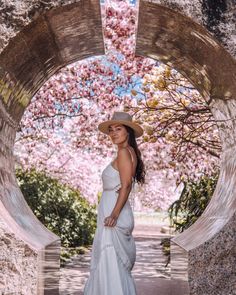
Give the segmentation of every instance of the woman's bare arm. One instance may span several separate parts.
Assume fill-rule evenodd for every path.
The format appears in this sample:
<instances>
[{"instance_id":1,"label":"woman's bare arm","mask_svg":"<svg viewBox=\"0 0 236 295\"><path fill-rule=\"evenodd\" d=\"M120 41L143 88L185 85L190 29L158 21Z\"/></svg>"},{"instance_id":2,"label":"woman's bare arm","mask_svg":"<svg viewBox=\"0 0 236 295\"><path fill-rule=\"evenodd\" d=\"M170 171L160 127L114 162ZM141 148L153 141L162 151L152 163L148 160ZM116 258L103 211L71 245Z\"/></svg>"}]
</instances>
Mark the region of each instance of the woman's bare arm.
<instances>
[{"instance_id":1,"label":"woman's bare arm","mask_svg":"<svg viewBox=\"0 0 236 295\"><path fill-rule=\"evenodd\" d=\"M106 220L105 225L112 226L114 226L119 215L123 207L127 200L132 187L132 175L133 173L132 162L131 158L130 153L126 148L123 148L118 151L117 160L117 164L120 176L121 183L121 187L119 190L119 196L110 216L106 218Z\"/></svg>"}]
</instances>

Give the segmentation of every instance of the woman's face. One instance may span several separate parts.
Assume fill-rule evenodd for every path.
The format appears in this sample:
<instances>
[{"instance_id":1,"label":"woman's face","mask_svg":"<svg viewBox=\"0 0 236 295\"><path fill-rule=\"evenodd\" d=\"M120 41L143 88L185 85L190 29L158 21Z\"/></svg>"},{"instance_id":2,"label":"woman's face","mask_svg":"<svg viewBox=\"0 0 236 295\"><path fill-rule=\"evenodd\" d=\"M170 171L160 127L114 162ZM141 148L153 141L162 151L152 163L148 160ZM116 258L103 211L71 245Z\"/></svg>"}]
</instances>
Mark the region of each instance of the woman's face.
<instances>
[{"instance_id":1,"label":"woman's face","mask_svg":"<svg viewBox=\"0 0 236 295\"><path fill-rule=\"evenodd\" d=\"M121 124L111 124L108 129L109 133L109 135L111 139L114 144L118 144L122 143L126 141L128 137L128 133L125 127Z\"/></svg>"}]
</instances>

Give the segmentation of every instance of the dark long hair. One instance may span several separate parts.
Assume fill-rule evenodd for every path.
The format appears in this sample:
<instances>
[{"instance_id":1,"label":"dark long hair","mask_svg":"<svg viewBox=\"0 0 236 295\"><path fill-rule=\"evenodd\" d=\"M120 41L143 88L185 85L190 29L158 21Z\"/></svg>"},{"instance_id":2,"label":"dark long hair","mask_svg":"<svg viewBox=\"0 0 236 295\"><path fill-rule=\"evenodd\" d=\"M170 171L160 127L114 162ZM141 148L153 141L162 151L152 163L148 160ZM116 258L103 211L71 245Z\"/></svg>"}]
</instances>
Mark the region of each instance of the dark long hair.
<instances>
[{"instance_id":1,"label":"dark long hair","mask_svg":"<svg viewBox=\"0 0 236 295\"><path fill-rule=\"evenodd\" d=\"M133 147L137 157L137 163L135 176L135 180L142 185L143 184L145 183L145 175L146 173L144 164L141 158L141 153L139 149L138 148L135 136L134 131L131 127L124 125L124 126L129 134L128 144Z\"/></svg>"}]
</instances>

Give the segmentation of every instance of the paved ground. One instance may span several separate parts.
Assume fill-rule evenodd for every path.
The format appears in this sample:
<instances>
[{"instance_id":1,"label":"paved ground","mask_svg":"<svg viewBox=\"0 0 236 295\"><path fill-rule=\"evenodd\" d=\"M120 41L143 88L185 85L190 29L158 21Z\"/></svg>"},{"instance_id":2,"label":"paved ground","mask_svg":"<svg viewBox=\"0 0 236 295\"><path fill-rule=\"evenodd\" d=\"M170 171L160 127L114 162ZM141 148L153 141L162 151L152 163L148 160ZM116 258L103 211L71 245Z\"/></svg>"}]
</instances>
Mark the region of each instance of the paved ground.
<instances>
[{"instance_id":1,"label":"paved ground","mask_svg":"<svg viewBox=\"0 0 236 295\"><path fill-rule=\"evenodd\" d=\"M160 233L160 226L158 227L154 225L145 225L137 224L133 233L136 242L137 254L135 266L132 271L138 291L138 295L187 295L186 286L182 281L170 281L170 265L165 268L166 258L162 253L160 242L162 237L166 237L169 235ZM60 293L62 295L82 295L84 284L89 274L90 252L86 254L74 257L72 261L63 268L61 270Z\"/></svg>"}]
</instances>

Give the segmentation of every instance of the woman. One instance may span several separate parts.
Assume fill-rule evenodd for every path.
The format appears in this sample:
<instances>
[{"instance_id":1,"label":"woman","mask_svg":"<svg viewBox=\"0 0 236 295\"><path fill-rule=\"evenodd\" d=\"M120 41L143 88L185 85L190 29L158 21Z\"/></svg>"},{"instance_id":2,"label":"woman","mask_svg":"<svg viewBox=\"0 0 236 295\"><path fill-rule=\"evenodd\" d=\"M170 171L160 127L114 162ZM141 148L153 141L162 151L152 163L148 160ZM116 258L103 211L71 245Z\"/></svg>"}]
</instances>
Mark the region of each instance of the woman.
<instances>
[{"instance_id":1,"label":"woman","mask_svg":"<svg viewBox=\"0 0 236 295\"><path fill-rule=\"evenodd\" d=\"M103 191L98 207L97 226L92 247L92 253L90 269L90 275L84 287L84 295L137 295L135 284L131 272L136 259L136 248L134 239L132 233L134 226L134 218L131 206L128 198L135 180L143 184L145 180L145 176L144 165L135 138L140 137L143 133L143 129L137 124L132 122L132 118L128 113L122 112L114 112L112 119L99 124L98 129L102 132L110 136L111 141L118 146L117 158L113 161L109 163L102 173Z\"/></svg>"}]
</instances>

